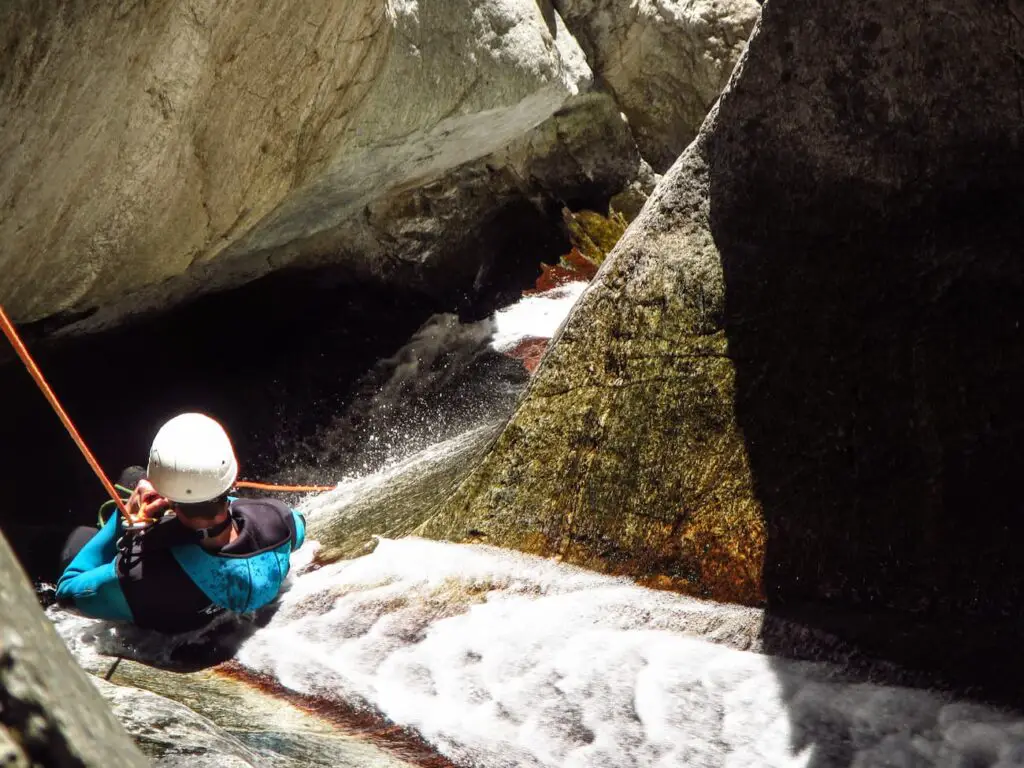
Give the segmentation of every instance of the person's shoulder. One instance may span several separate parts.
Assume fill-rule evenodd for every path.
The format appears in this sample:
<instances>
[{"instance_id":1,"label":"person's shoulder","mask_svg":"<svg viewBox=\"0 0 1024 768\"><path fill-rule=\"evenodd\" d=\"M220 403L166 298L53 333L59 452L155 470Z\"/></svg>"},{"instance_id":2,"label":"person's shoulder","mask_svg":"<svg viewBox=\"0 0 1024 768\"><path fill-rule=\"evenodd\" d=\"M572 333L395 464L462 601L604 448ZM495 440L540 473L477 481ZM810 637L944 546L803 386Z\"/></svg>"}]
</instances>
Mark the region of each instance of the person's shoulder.
<instances>
[{"instance_id":1,"label":"person's shoulder","mask_svg":"<svg viewBox=\"0 0 1024 768\"><path fill-rule=\"evenodd\" d=\"M238 498L233 500L230 507L232 511L247 517L275 515L282 518L291 514L291 507L277 499L268 497L266 498Z\"/></svg>"},{"instance_id":2,"label":"person's shoulder","mask_svg":"<svg viewBox=\"0 0 1024 768\"><path fill-rule=\"evenodd\" d=\"M253 535L254 540L262 543L273 542L284 543L289 540L293 549L299 547L304 537L304 524L297 521L294 512L287 504L272 498L260 498L258 499L237 499L231 503L232 513L240 516Z\"/></svg>"}]
</instances>

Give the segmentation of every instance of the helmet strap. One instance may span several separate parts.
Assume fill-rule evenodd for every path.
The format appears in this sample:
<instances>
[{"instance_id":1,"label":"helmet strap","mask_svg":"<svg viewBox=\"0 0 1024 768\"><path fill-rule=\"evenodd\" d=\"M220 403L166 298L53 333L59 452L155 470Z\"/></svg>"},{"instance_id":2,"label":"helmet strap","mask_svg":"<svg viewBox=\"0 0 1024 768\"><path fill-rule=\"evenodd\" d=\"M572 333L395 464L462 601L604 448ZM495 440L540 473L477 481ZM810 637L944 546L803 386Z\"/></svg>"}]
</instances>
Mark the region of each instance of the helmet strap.
<instances>
[{"instance_id":1,"label":"helmet strap","mask_svg":"<svg viewBox=\"0 0 1024 768\"><path fill-rule=\"evenodd\" d=\"M231 524L232 520L230 512L222 522L208 528L202 529L198 529L196 532L200 540L205 540L215 538L223 533Z\"/></svg>"}]
</instances>

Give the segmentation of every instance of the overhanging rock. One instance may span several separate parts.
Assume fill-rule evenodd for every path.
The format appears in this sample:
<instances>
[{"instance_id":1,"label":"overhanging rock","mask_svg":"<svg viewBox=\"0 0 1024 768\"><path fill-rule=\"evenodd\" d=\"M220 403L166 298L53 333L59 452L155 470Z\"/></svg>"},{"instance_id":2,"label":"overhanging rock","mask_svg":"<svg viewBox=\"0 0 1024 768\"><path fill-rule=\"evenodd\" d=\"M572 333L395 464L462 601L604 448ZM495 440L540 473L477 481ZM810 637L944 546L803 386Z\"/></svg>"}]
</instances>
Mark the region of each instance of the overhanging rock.
<instances>
[{"instance_id":1,"label":"overhanging rock","mask_svg":"<svg viewBox=\"0 0 1024 768\"><path fill-rule=\"evenodd\" d=\"M53 317L69 331L100 329L132 313L163 307L198 293L235 285L284 266L335 263L348 267L354 276L382 281L427 282L453 265L440 259L452 208L494 209L518 166L489 165L500 189L478 201L486 184L475 179L464 193L456 170L511 146L591 87L591 73L577 44L556 15L527 0L431 0L408 3L309 4L227 9L211 2L120 3L87 10L67 1L42 6L21 0L5 5L0 20L5 37L0 56L0 268L4 275L0 299L19 323ZM600 146L605 157L624 151L633 176L638 165L631 139L624 146ZM546 191L526 178L516 192L528 198ZM620 122L616 110L605 108L601 120ZM393 248L395 230L412 237ZM455 265L471 279L477 265ZM417 237L424 253L410 254Z\"/></svg>"}]
</instances>

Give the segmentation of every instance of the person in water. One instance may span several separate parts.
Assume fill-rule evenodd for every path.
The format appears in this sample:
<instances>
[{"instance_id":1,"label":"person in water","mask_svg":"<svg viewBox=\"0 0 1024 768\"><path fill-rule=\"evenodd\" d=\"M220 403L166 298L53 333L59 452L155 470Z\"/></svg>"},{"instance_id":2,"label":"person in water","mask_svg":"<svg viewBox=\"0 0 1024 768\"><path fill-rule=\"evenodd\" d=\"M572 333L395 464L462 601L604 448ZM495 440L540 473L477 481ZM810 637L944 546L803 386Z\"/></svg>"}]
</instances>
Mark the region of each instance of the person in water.
<instances>
[{"instance_id":1,"label":"person in water","mask_svg":"<svg viewBox=\"0 0 1024 768\"><path fill-rule=\"evenodd\" d=\"M140 530L126 530L121 514L113 513L100 530L83 537L81 530L73 533L65 550L65 567L57 585L56 599L90 617L130 622L141 627L171 634L199 629L225 610L240 613L258 610L275 599L288 572L290 554L304 542L305 524L302 515L275 499L240 499L227 495L237 477L237 461L228 435L216 421L199 413L185 413L166 422L153 440L145 478L139 479L126 504L132 521L155 521Z\"/></svg>"}]
</instances>

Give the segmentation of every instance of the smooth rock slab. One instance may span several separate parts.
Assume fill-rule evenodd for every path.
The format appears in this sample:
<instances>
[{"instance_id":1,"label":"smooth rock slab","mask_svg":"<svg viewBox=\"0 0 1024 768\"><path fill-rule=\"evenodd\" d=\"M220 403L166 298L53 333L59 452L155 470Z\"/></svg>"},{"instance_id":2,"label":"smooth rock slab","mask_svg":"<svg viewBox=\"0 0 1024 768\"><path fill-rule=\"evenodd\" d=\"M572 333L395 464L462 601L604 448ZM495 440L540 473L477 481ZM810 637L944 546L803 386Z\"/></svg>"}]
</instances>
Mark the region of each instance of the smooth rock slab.
<instances>
[{"instance_id":1,"label":"smooth rock slab","mask_svg":"<svg viewBox=\"0 0 1024 768\"><path fill-rule=\"evenodd\" d=\"M16 0L0 11L0 213L0 268L5 276L0 299L17 321L39 320L61 312L62 324L92 316L81 328L99 328L131 313L162 306L214 288L237 284L290 264L327 259L350 266L354 274L379 280L423 278L417 268L384 256L388 240L383 234L371 249L351 242L366 235L370 207L435 182L457 167L509 146L589 87L591 75L581 51L555 14L546 14L530 0L426 0L422 2L248 6L224 7L214 2L103 3L87 10L67 1L45 5Z\"/></svg>"}]
</instances>

